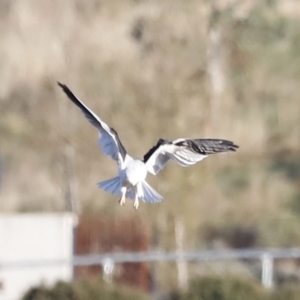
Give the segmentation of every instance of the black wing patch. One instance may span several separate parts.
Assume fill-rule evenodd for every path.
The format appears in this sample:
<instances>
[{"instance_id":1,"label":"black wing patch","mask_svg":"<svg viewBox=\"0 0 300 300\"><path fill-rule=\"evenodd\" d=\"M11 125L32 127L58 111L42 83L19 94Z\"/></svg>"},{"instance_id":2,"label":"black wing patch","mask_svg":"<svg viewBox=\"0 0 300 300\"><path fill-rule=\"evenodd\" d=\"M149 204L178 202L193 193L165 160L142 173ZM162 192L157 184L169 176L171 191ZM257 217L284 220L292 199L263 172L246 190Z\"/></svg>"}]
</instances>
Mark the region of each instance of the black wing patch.
<instances>
[{"instance_id":1,"label":"black wing patch","mask_svg":"<svg viewBox=\"0 0 300 300\"><path fill-rule=\"evenodd\" d=\"M124 161L125 159L125 157L127 153L125 148L121 142L119 138L118 134L111 126L110 129L112 133L113 133L116 138L117 145L119 149L121 155L123 159Z\"/></svg>"},{"instance_id":2,"label":"black wing patch","mask_svg":"<svg viewBox=\"0 0 300 300\"><path fill-rule=\"evenodd\" d=\"M82 110L89 122L94 126L99 129L103 130L109 134L102 126L99 122L87 109L78 99L73 93L66 85L59 82L56 83L62 88L62 89L71 101ZM114 129L110 127L111 132L115 137L118 149L119 149L122 158L124 161L127 153L125 148L121 142L117 133Z\"/></svg>"},{"instance_id":3,"label":"black wing patch","mask_svg":"<svg viewBox=\"0 0 300 300\"><path fill-rule=\"evenodd\" d=\"M148 160L157 149L162 145L171 143L173 143L169 141L164 139L160 138L155 146L154 146L144 155L143 160L145 164Z\"/></svg>"}]
</instances>

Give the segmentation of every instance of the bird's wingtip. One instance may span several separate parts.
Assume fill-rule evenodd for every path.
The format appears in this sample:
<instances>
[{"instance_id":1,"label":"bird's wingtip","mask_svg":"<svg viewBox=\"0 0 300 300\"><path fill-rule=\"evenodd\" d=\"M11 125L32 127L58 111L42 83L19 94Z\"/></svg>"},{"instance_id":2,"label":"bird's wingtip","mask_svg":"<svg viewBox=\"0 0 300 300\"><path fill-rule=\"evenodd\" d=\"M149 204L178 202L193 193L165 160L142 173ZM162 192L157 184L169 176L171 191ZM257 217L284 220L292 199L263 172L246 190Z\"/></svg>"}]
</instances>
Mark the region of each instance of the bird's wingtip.
<instances>
[{"instance_id":1,"label":"bird's wingtip","mask_svg":"<svg viewBox=\"0 0 300 300\"><path fill-rule=\"evenodd\" d=\"M60 83L62 82L57 81L57 85L61 87L61 88L65 87L65 84Z\"/></svg>"},{"instance_id":2,"label":"bird's wingtip","mask_svg":"<svg viewBox=\"0 0 300 300\"><path fill-rule=\"evenodd\" d=\"M62 83L58 81L57 80L57 85L62 88L63 91L67 94L73 94L66 84Z\"/></svg>"},{"instance_id":3,"label":"bird's wingtip","mask_svg":"<svg viewBox=\"0 0 300 300\"><path fill-rule=\"evenodd\" d=\"M238 145L231 141L223 140L222 139L222 144L226 145L227 146L229 151L235 151L233 152L238 151L236 150L240 147Z\"/></svg>"},{"instance_id":4,"label":"bird's wingtip","mask_svg":"<svg viewBox=\"0 0 300 300\"><path fill-rule=\"evenodd\" d=\"M240 148L239 145L237 145L233 143L233 151L235 151Z\"/></svg>"}]
</instances>

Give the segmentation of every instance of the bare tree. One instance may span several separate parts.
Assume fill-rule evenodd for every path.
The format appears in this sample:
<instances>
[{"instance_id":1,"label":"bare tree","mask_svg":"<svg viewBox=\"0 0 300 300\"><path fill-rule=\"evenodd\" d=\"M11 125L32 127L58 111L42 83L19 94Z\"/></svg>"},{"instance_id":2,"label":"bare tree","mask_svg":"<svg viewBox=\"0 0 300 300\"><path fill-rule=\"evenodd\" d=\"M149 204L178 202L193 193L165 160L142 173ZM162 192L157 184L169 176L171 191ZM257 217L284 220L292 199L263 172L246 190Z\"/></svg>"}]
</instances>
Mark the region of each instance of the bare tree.
<instances>
[{"instance_id":1,"label":"bare tree","mask_svg":"<svg viewBox=\"0 0 300 300\"><path fill-rule=\"evenodd\" d=\"M209 6L210 4L210 10L208 26L207 41L207 71L209 82L209 86L210 120L210 127L213 127L216 122L218 118L220 106L220 102L223 95L224 95L226 83L226 70L225 66L226 56L226 47L224 43L224 30L220 21L220 17L222 12L222 8L218 4L218 0L211 0Z\"/></svg>"}]
</instances>

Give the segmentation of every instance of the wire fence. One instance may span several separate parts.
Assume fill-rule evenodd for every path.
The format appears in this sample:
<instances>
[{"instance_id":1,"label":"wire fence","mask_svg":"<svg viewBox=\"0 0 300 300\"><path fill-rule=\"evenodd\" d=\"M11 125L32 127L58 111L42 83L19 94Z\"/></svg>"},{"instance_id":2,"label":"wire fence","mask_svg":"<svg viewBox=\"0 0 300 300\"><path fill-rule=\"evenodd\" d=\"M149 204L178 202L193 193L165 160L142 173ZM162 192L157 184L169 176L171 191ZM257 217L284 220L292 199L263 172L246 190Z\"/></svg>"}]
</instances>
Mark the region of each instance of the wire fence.
<instances>
[{"instance_id":1,"label":"wire fence","mask_svg":"<svg viewBox=\"0 0 300 300\"><path fill-rule=\"evenodd\" d=\"M68 281L101 276L108 283L113 282L137 288L146 292L157 292L174 287L184 290L193 279L202 276L223 276L231 275L235 277L243 276L260 281L265 288L270 289L276 285L293 280L299 281L300 275L298 259L300 258L300 248L254 248L187 251L184 247L184 239L177 238L176 249L169 251L161 251L159 245L151 240L147 224L142 219L109 219L94 217L82 218L75 230L73 214L31 214L1 215L0 237L2 241L0 251L0 300L17 299L29 288L38 285L42 282L51 285L59 280ZM123 234L130 231L130 236Z\"/></svg>"},{"instance_id":2,"label":"wire fence","mask_svg":"<svg viewBox=\"0 0 300 300\"><path fill-rule=\"evenodd\" d=\"M268 288L272 288L274 284L274 260L279 259L293 259L300 258L300 248L281 249L275 248L268 248L264 249L252 249L230 250L216 250L202 251L180 252L130 252L112 253L100 254L76 255L70 260L63 259L20 261L12 261L0 262L0 269L29 268L51 265L70 265L74 267L79 266L101 266L103 271L103 276L105 280L110 280L113 274L115 267L115 265L125 263L135 263L174 262L180 261L191 262L206 262L210 261L217 262L224 261L249 260L254 259L260 261L261 265L261 282L264 287Z\"/></svg>"}]
</instances>

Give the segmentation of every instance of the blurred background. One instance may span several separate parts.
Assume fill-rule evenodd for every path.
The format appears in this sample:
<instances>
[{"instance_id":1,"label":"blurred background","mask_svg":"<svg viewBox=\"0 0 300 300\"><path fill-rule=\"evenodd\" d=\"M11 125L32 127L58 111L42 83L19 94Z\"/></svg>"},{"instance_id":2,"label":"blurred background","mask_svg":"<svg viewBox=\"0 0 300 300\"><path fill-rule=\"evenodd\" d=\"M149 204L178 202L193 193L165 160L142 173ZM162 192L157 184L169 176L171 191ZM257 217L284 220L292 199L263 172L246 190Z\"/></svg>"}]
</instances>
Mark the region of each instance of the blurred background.
<instances>
[{"instance_id":1,"label":"blurred background","mask_svg":"<svg viewBox=\"0 0 300 300\"><path fill-rule=\"evenodd\" d=\"M0 4L0 198L0 219L10 216L17 222L26 214L29 223L28 232L21 225L13 230L3 220L0 242L8 247L0 256L2 265L8 261L7 253L25 248L32 253L35 242L29 238L18 239L29 234L43 222L42 214L53 217L56 230L48 241L53 245L63 226L69 226L66 259L73 256L131 252L184 253L191 251L232 251L237 249L298 248L300 241L300 89L300 3L296 0L197 0L67 0L63 1L3 0ZM168 261L115 264L113 260L104 263L99 257L76 266L65 276L56 278L74 282L56 284L56 291L73 291L78 298L59 298L56 293L55 299L145 299L233 299L237 295L254 295L252 299L298 299L299 292L291 284L298 284L300 277L299 260L291 257L276 260L268 265L272 273L269 292L260 285L262 268L259 255L253 259L201 262L189 262L178 258ZM129 200L124 208L119 206L115 197L98 189L96 183L115 176L117 168L114 161L102 154L97 147L97 133L56 85L56 81L63 82L106 122L117 130L126 149L132 156L141 157L161 138L174 139L181 137L210 137L232 140L241 147L237 153L210 157L194 167L184 168L171 163L156 177L148 176L150 184L165 198L161 204L142 204L136 212ZM54 293L55 275L50 283L46 275L35 283L44 285L27 295L27 300L40 300L43 295ZM15 300L6 296L6 273L17 272L18 266L9 264L3 269L0 263L0 300ZM215 289L224 294L224 298L209 296ZM34 236L36 240L42 240L43 232ZM11 250L9 246L15 238L18 242ZM74 221L57 223L71 216ZM17 253L11 261L21 261ZM66 234L57 239L66 241ZM33 258L40 258L38 250ZM91 298L86 290L93 290Z\"/></svg>"}]
</instances>

